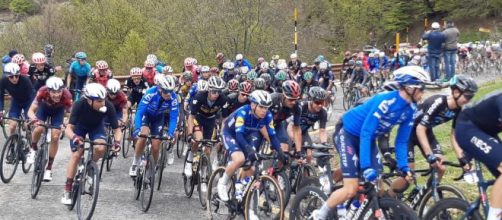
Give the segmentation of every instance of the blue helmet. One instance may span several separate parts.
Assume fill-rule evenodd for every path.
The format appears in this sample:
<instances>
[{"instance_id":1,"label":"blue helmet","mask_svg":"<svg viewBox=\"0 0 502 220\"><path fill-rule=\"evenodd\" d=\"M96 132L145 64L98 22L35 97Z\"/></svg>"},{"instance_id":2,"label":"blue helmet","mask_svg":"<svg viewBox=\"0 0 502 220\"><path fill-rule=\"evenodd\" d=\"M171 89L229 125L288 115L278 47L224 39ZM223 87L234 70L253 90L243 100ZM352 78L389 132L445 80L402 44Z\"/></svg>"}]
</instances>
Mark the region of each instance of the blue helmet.
<instances>
[{"instance_id":1,"label":"blue helmet","mask_svg":"<svg viewBox=\"0 0 502 220\"><path fill-rule=\"evenodd\" d=\"M75 54L75 58L80 59L86 59L87 57L86 53L84 52L78 52Z\"/></svg>"}]
</instances>

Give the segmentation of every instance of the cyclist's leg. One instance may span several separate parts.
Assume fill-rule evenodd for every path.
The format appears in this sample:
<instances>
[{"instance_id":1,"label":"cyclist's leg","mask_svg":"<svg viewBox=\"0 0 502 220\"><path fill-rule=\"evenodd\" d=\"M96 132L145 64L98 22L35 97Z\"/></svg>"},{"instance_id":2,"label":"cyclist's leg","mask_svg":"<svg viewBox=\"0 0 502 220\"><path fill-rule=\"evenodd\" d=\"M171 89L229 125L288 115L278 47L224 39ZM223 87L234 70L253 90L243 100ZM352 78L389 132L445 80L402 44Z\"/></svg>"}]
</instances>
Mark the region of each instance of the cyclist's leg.
<instances>
[{"instance_id":1,"label":"cyclist's leg","mask_svg":"<svg viewBox=\"0 0 502 220\"><path fill-rule=\"evenodd\" d=\"M211 118L213 119L206 119L202 124L201 122L202 130L202 138L205 139L213 139L213 136L215 128L216 122L216 118ZM211 150L210 148L206 148L204 153L209 156L211 152Z\"/></svg>"},{"instance_id":2,"label":"cyclist's leg","mask_svg":"<svg viewBox=\"0 0 502 220\"><path fill-rule=\"evenodd\" d=\"M303 142L302 146L312 146L313 143L311 138L307 131L303 132L302 133L302 142ZM310 164L312 160L312 150L310 149L304 150L306 149L302 149L306 154L306 158L308 163Z\"/></svg>"},{"instance_id":3,"label":"cyclist's leg","mask_svg":"<svg viewBox=\"0 0 502 220\"><path fill-rule=\"evenodd\" d=\"M8 117L13 118L20 118L22 109L22 105L13 99L11 99L11 105L9 110ZM12 120L9 123L9 135L10 135L14 134L17 126L17 122Z\"/></svg>"},{"instance_id":4,"label":"cyclist's leg","mask_svg":"<svg viewBox=\"0 0 502 220\"><path fill-rule=\"evenodd\" d=\"M104 128L104 124L102 124L89 131L89 139L92 141L99 143L106 143L106 133ZM94 147L93 160L96 161L103 157L103 156L106 151L107 147L104 145L95 145Z\"/></svg>"},{"instance_id":5,"label":"cyclist's leg","mask_svg":"<svg viewBox=\"0 0 502 220\"><path fill-rule=\"evenodd\" d=\"M67 177L65 186L65 190L66 192L70 192L72 188L73 181L73 177L75 176L77 166L81 157L82 157L84 150L83 148L79 148L79 146L75 145L71 139L70 142L70 146L72 153L68 164L67 171ZM88 130L82 127L74 126L73 129L74 134L84 138L87 134Z\"/></svg>"},{"instance_id":6,"label":"cyclist's leg","mask_svg":"<svg viewBox=\"0 0 502 220\"><path fill-rule=\"evenodd\" d=\"M47 170L52 170L52 165L56 156L58 149L59 138L61 131L60 129L51 129L51 134L50 132L51 137L51 141L49 151L49 157L47 166ZM60 108L55 110L54 114L51 115L51 126L57 127L61 127L62 122L63 124L64 114L64 108Z\"/></svg>"},{"instance_id":7,"label":"cyclist's leg","mask_svg":"<svg viewBox=\"0 0 502 220\"><path fill-rule=\"evenodd\" d=\"M32 132L31 149L36 151L37 150L38 150L37 144L43 131L44 131L44 128L40 126L37 126ZM42 121L43 122L47 120L47 114L45 105L39 105L39 108L38 108L36 113L35 114L37 119Z\"/></svg>"},{"instance_id":8,"label":"cyclist's leg","mask_svg":"<svg viewBox=\"0 0 502 220\"><path fill-rule=\"evenodd\" d=\"M391 189L393 190L388 190L387 192L389 196L394 197L396 196L396 193L402 193L408 189L409 185L408 181L405 178L401 177L397 177L391 184ZM408 144L408 164L410 168L411 169L415 169L415 159L414 161L415 153L415 146L419 144L416 135L414 128L410 136Z\"/></svg>"},{"instance_id":9,"label":"cyclist's leg","mask_svg":"<svg viewBox=\"0 0 502 220\"><path fill-rule=\"evenodd\" d=\"M157 117L156 119L151 121L150 128L151 126L150 134L154 136L162 136L162 129L164 125L164 121L165 117L164 117L160 116L162 117ZM152 139L152 155L154 159L154 161L157 161L159 156L160 149L160 145L161 141L158 139Z\"/></svg>"},{"instance_id":10,"label":"cyclist's leg","mask_svg":"<svg viewBox=\"0 0 502 220\"><path fill-rule=\"evenodd\" d=\"M281 149L284 151L282 152L287 152L289 151L289 147L290 139L287 130L287 125L286 121L283 121L278 124L275 130L276 132L276 136L281 144Z\"/></svg>"},{"instance_id":11,"label":"cyclist's leg","mask_svg":"<svg viewBox=\"0 0 502 220\"><path fill-rule=\"evenodd\" d=\"M235 173L234 172L244 164L246 156L246 153L241 148L238 144L237 140L229 134L228 134L223 133L223 142L226 149L231 157L231 163L228 163L228 164L225 170L225 174L221 181L222 184L226 184L231 176Z\"/></svg>"}]
</instances>

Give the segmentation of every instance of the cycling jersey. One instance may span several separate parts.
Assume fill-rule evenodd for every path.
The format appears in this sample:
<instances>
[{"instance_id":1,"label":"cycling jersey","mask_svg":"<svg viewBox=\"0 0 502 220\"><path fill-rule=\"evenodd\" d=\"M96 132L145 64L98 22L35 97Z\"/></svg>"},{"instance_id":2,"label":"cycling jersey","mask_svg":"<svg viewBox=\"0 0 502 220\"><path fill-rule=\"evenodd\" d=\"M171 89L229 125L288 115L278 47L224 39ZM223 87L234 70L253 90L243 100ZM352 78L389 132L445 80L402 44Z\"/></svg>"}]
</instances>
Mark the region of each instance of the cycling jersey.
<instances>
[{"instance_id":1,"label":"cycling jersey","mask_svg":"<svg viewBox=\"0 0 502 220\"><path fill-rule=\"evenodd\" d=\"M383 58L381 57L379 61L380 65L380 69L388 69L389 67L389 60L388 56L384 56Z\"/></svg>"},{"instance_id":2,"label":"cycling jersey","mask_svg":"<svg viewBox=\"0 0 502 220\"><path fill-rule=\"evenodd\" d=\"M19 65L20 67L20 71L21 75L25 76L29 76L29 70L30 64L26 61L23 62L23 63Z\"/></svg>"},{"instance_id":3,"label":"cycling jersey","mask_svg":"<svg viewBox=\"0 0 502 220\"><path fill-rule=\"evenodd\" d=\"M484 132L491 136L497 136L502 130L502 93L501 89L496 91L488 94L482 99L474 104L470 104L463 109L459 115L457 120L467 121L467 120L471 121Z\"/></svg>"},{"instance_id":4,"label":"cycling jersey","mask_svg":"<svg viewBox=\"0 0 502 220\"><path fill-rule=\"evenodd\" d=\"M247 97L244 102L240 102L238 99L239 93L232 93L228 95L228 100L229 106L226 110L222 115L225 119L227 117L233 112L241 107L250 103Z\"/></svg>"},{"instance_id":5,"label":"cycling jersey","mask_svg":"<svg viewBox=\"0 0 502 220\"><path fill-rule=\"evenodd\" d=\"M323 89L327 89L331 81L334 80L334 76L332 72L328 70L324 71L319 71L315 76L316 81L320 81L321 79L323 80L322 83L319 83L320 85Z\"/></svg>"},{"instance_id":6,"label":"cycling jersey","mask_svg":"<svg viewBox=\"0 0 502 220\"><path fill-rule=\"evenodd\" d=\"M0 81L0 98L0 111L4 110L4 102L5 90L9 93L12 101L19 103L28 103L28 108L35 95L35 91L33 87L32 82L26 77L20 76L17 84L12 84L7 77L3 77ZM26 111L29 109L25 109Z\"/></svg>"},{"instance_id":7,"label":"cycling jersey","mask_svg":"<svg viewBox=\"0 0 502 220\"><path fill-rule=\"evenodd\" d=\"M291 108L289 108L283 105L284 94L280 93L273 93L271 94L272 102L272 106L270 107L270 111L271 111L273 115L274 123L277 127L277 125L291 116L295 117L294 118L295 125L299 125L299 117L300 119L301 110L300 103L298 102Z\"/></svg>"},{"instance_id":8,"label":"cycling jersey","mask_svg":"<svg viewBox=\"0 0 502 220\"><path fill-rule=\"evenodd\" d=\"M39 107L43 107L45 108L52 109L63 108L67 110L67 111L71 109L72 103L72 96L68 89L63 89L62 92L60 101L56 104L50 97L50 95L49 90L47 86L44 86L39 89L35 98L35 99L38 103Z\"/></svg>"},{"instance_id":9,"label":"cycling jersey","mask_svg":"<svg viewBox=\"0 0 502 220\"><path fill-rule=\"evenodd\" d=\"M380 62L379 58L371 57L373 58L368 58L368 63L370 72L371 71L379 71L380 67L380 63L378 62Z\"/></svg>"},{"instance_id":10,"label":"cycling jersey","mask_svg":"<svg viewBox=\"0 0 502 220\"><path fill-rule=\"evenodd\" d=\"M407 168L407 146L409 137L413 124L414 115L416 108L415 104L409 103L399 95L399 91L392 91L378 94L363 104L350 110L344 114L342 118L343 124L343 129L348 133L360 139L359 153L360 159L360 168L363 170L370 167L371 160L370 155L374 141L377 136L390 132L394 125L400 124L395 143L395 150L399 169Z\"/></svg>"},{"instance_id":11,"label":"cycling jersey","mask_svg":"<svg viewBox=\"0 0 502 220\"><path fill-rule=\"evenodd\" d=\"M326 128L327 116L327 111L323 108L322 107L320 112L315 112L309 111L308 106L309 106L309 102L305 101L306 102L301 103L301 111L300 120L299 124L303 134L308 133L308 129L312 127L315 123L319 121L320 128L322 129Z\"/></svg>"},{"instance_id":12,"label":"cycling jersey","mask_svg":"<svg viewBox=\"0 0 502 220\"><path fill-rule=\"evenodd\" d=\"M131 103L131 106L134 106L135 104L139 104L140 101L145 91L148 87L148 85L145 79L142 76L140 82L137 84L135 84L133 79L131 78L133 77L129 77L125 82L125 85L128 89L130 91L128 99Z\"/></svg>"},{"instance_id":13,"label":"cycling jersey","mask_svg":"<svg viewBox=\"0 0 502 220\"><path fill-rule=\"evenodd\" d=\"M156 74L158 74L156 70L154 69L148 70L145 68L142 69L143 73L143 76L150 87L153 86L154 86L154 78Z\"/></svg>"},{"instance_id":14,"label":"cycling jersey","mask_svg":"<svg viewBox=\"0 0 502 220\"><path fill-rule=\"evenodd\" d=\"M183 72L188 71L190 71L192 74L192 81L193 83L197 82L199 75L198 73L195 65L191 65L193 66L184 66L183 71Z\"/></svg>"},{"instance_id":15,"label":"cycling jersey","mask_svg":"<svg viewBox=\"0 0 502 220\"><path fill-rule=\"evenodd\" d=\"M102 72L97 69L93 69L91 75L91 79L95 82L100 84L106 87L106 85L109 79L111 79L113 76L111 71L110 70L106 70L106 72L102 74L100 73Z\"/></svg>"},{"instance_id":16,"label":"cycling jersey","mask_svg":"<svg viewBox=\"0 0 502 220\"><path fill-rule=\"evenodd\" d=\"M228 107L228 101L226 96L220 95L215 101L211 102L208 99L208 95L209 95L208 91L202 91L197 93L193 99L190 104L190 111L192 115L201 116L204 118L213 118L221 111L225 111Z\"/></svg>"},{"instance_id":17,"label":"cycling jersey","mask_svg":"<svg viewBox=\"0 0 502 220\"><path fill-rule=\"evenodd\" d=\"M173 137L174 133L177 123L179 108L179 104L177 100L175 91L171 92L171 99L167 100L164 100L156 85L147 90L141 101L138 106L135 117L135 128L139 129L142 125L144 118L150 121L154 119L159 119L162 121L164 113L169 112L169 123L168 136ZM150 126L152 134L157 135L152 131L157 130Z\"/></svg>"},{"instance_id":18,"label":"cycling jersey","mask_svg":"<svg viewBox=\"0 0 502 220\"><path fill-rule=\"evenodd\" d=\"M198 91L197 90L197 83L194 83L190 89L189 90L187 94L185 99L185 103L189 103L188 104L192 103L193 98L195 97Z\"/></svg>"},{"instance_id":19,"label":"cycling jersey","mask_svg":"<svg viewBox=\"0 0 502 220\"><path fill-rule=\"evenodd\" d=\"M239 61L237 59L234 64L235 68L239 68L244 66L248 67L248 70L252 70L252 66L250 62L246 59L243 59Z\"/></svg>"},{"instance_id":20,"label":"cycling jersey","mask_svg":"<svg viewBox=\"0 0 502 220\"><path fill-rule=\"evenodd\" d=\"M78 60L74 60L70 65L70 66L69 70L71 74L75 74L77 77L81 77L85 78L88 77L91 71L91 65L87 62L83 65L82 66Z\"/></svg>"},{"instance_id":21,"label":"cycling jersey","mask_svg":"<svg viewBox=\"0 0 502 220\"><path fill-rule=\"evenodd\" d=\"M311 87L318 86L318 82L313 80L309 83L306 82L308 81L304 81L301 83L302 95L308 96L308 93Z\"/></svg>"},{"instance_id":22,"label":"cycling jersey","mask_svg":"<svg viewBox=\"0 0 502 220\"><path fill-rule=\"evenodd\" d=\"M122 110L127 106L127 102L128 102L126 95L121 91L118 91L114 99L112 99L108 96L107 98L113 105L117 114L117 119L121 119L123 114L123 112Z\"/></svg>"},{"instance_id":23,"label":"cycling jersey","mask_svg":"<svg viewBox=\"0 0 502 220\"><path fill-rule=\"evenodd\" d=\"M33 65L30 65L28 73L32 81L35 90L37 90L41 87L45 85L45 82L47 79L55 74L55 71L53 67L47 64L44 65L44 68L41 72L37 69L35 64L31 64Z\"/></svg>"},{"instance_id":24,"label":"cycling jersey","mask_svg":"<svg viewBox=\"0 0 502 220\"><path fill-rule=\"evenodd\" d=\"M72 108L72 111L70 115L69 123L78 127L82 127L88 130L91 130L97 127L103 127L103 121L105 117L110 118L116 118L116 112L111 102L105 99L105 105L107 109L104 113L97 110L93 109L91 105L88 104L88 100L84 98L77 100ZM118 128L118 124L117 120L111 120L110 125L113 129Z\"/></svg>"},{"instance_id":25,"label":"cycling jersey","mask_svg":"<svg viewBox=\"0 0 502 220\"><path fill-rule=\"evenodd\" d=\"M361 68L358 70L354 69L352 72L351 77L351 83L353 84L357 84L366 85L369 80L368 79L368 75L369 75L367 71L362 68Z\"/></svg>"}]
</instances>

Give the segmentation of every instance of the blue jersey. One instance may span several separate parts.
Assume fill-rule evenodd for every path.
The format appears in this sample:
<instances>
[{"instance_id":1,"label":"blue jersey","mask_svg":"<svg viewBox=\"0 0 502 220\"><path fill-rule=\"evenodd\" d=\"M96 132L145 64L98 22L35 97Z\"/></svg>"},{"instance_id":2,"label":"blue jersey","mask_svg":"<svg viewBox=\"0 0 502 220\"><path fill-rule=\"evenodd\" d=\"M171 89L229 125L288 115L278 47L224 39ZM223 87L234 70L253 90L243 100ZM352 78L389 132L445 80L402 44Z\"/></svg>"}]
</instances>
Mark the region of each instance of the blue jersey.
<instances>
[{"instance_id":1,"label":"blue jersey","mask_svg":"<svg viewBox=\"0 0 502 220\"><path fill-rule=\"evenodd\" d=\"M272 146L277 150L280 149L280 144L276 136L273 119L272 113L269 111L267 111L266 115L263 119L259 119L254 116L250 105L246 105L241 107L231 114L226 120L223 126L223 133L231 136L235 137L241 146L247 146L248 144L244 137L251 132L258 132L264 127L266 127L269 137L270 137Z\"/></svg>"},{"instance_id":2,"label":"blue jersey","mask_svg":"<svg viewBox=\"0 0 502 220\"><path fill-rule=\"evenodd\" d=\"M388 133L392 130L393 126L399 124L399 129L395 141L395 148L398 165L400 169L407 167L407 146L409 137L413 126L414 116L416 109L416 105L409 103L399 95L399 91L392 91L378 94L363 104L347 112L342 118L344 130L351 134L360 138L359 154L360 160L360 168L363 170L370 167L371 161L370 154L372 144L377 136Z\"/></svg>"},{"instance_id":3,"label":"blue jersey","mask_svg":"<svg viewBox=\"0 0 502 220\"><path fill-rule=\"evenodd\" d=\"M368 58L368 62L370 70L371 71L376 70L374 71L379 71L380 65L379 61L380 62L379 58L371 57L373 58Z\"/></svg>"},{"instance_id":4,"label":"blue jersey","mask_svg":"<svg viewBox=\"0 0 502 220\"><path fill-rule=\"evenodd\" d=\"M75 60L77 61L73 61L70 66L70 73L74 73L76 76L81 77L87 77L91 71L91 66L87 61L84 65L80 65L79 61Z\"/></svg>"},{"instance_id":5,"label":"blue jersey","mask_svg":"<svg viewBox=\"0 0 502 220\"><path fill-rule=\"evenodd\" d=\"M137 110L135 117L135 128L140 128L144 116L151 117L163 117L163 113L169 112L169 127L168 134L172 137L174 133L177 123L179 108L179 104L177 100L175 91L171 92L171 100L163 100L162 96L158 90L157 86L153 86L146 91L139 104Z\"/></svg>"},{"instance_id":6,"label":"blue jersey","mask_svg":"<svg viewBox=\"0 0 502 220\"><path fill-rule=\"evenodd\" d=\"M197 83L194 83L190 89L188 93L186 98L185 99L185 103L191 103L191 102L197 93L198 89L197 88Z\"/></svg>"}]
</instances>

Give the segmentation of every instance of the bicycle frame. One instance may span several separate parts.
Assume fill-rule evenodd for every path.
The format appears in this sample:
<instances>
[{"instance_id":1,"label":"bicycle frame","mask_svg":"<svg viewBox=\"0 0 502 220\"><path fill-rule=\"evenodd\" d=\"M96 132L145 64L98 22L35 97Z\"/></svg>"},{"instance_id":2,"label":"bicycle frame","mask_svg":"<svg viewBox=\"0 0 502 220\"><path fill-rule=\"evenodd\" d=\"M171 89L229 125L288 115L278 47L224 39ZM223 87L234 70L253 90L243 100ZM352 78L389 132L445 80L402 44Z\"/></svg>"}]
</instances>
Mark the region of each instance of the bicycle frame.
<instances>
[{"instance_id":1,"label":"bicycle frame","mask_svg":"<svg viewBox=\"0 0 502 220\"><path fill-rule=\"evenodd\" d=\"M489 205L488 196L486 192L488 187L494 184L496 180L490 180L486 181L483 176L481 168L481 164L479 160L475 160L476 167L475 171L477 176L479 180L477 184L479 195L473 203L470 203L469 207L465 214L461 219L467 219L466 217L471 215L477 210L479 210L479 208L482 204L484 215L484 216L488 216Z\"/></svg>"}]
</instances>

